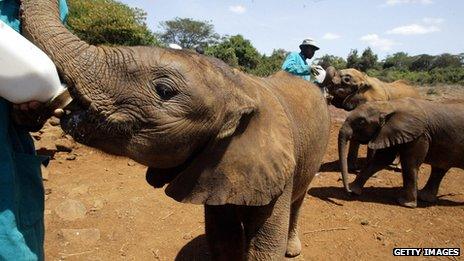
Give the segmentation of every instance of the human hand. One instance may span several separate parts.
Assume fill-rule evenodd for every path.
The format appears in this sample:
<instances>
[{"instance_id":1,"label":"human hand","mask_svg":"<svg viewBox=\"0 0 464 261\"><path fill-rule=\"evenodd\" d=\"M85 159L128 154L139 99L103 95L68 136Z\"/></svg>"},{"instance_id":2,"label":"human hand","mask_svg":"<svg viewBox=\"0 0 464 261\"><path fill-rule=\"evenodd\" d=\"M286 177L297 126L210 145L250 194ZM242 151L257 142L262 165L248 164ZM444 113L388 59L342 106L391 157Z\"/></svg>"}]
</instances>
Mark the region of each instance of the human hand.
<instances>
[{"instance_id":1,"label":"human hand","mask_svg":"<svg viewBox=\"0 0 464 261\"><path fill-rule=\"evenodd\" d=\"M320 74L319 69L317 66L311 66L311 74L315 76L318 76Z\"/></svg>"}]
</instances>

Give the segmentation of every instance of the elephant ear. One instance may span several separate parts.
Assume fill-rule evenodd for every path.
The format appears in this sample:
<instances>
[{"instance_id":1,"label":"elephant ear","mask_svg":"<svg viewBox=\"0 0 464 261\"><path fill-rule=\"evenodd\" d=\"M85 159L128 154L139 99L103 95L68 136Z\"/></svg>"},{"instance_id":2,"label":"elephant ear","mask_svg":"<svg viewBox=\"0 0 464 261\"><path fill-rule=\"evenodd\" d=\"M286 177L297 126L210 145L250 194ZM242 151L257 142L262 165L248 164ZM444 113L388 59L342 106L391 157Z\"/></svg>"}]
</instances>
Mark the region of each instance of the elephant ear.
<instances>
[{"instance_id":1,"label":"elephant ear","mask_svg":"<svg viewBox=\"0 0 464 261\"><path fill-rule=\"evenodd\" d=\"M368 147L372 149L382 149L412 141L424 133L426 129L426 114L419 108L410 108L404 108L381 114L380 118L381 126L379 133L374 139L369 142Z\"/></svg>"},{"instance_id":2,"label":"elephant ear","mask_svg":"<svg viewBox=\"0 0 464 261\"><path fill-rule=\"evenodd\" d=\"M198 154L190 165L170 182L165 191L167 195L180 202L199 204L216 205L232 204L239 205L257 206L266 205L283 192L284 187L293 173L295 167L293 138L288 118L282 106L276 98L263 88L263 94L260 98L260 105L251 113L247 114L247 110L237 106L234 115L233 111L229 111L229 117L220 132L217 139L211 142Z\"/></svg>"}]
</instances>

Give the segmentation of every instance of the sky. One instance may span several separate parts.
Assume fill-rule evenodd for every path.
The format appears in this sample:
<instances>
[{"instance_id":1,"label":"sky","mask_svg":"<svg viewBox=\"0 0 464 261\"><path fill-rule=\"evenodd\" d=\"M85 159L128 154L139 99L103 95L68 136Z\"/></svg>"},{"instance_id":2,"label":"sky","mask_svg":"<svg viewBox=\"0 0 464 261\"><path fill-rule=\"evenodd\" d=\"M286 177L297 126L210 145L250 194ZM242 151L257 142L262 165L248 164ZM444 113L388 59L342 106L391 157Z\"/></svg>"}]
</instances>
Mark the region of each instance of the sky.
<instances>
[{"instance_id":1,"label":"sky","mask_svg":"<svg viewBox=\"0 0 464 261\"><path fill-rule=\"evenodd\" d=\"M321 49L316 53L315 59L329 53L346 58L351 49L357 49L360 53L369 46L381 59L396 52L402 51L412 55L424 53L434 55L445 53L459 54L464 52L464 0L458 0L280 0L124 0L118 0L130 6L141 8L147 12L147 23L151 31L160 31L159 22L179 17L212 22L215 31L221 35L233 35L240 34L249 39L259 52L269 55L275 49L281 48L290 51L298 51L300 42L307 37L318 41Z\"/></svg>"}]
</instances>

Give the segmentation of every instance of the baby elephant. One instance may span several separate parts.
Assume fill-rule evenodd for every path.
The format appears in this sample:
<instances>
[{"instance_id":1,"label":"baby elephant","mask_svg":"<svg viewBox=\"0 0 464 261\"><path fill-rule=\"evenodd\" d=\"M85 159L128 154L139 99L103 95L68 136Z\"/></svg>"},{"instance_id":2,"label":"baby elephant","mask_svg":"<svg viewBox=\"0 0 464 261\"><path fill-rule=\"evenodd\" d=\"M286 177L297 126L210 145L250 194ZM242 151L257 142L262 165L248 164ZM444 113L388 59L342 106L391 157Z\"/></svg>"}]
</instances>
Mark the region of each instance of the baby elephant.
<instances>
[{"instance_id":1,"label":"baby elephant","mask_svg":"<svg viewBox=\"0 0 464 261\"><path fill-rule=\"evenodd\" d=\"M464 104L442 104L409 98L392 101L369 102L360 106L349 115L340 130L338 140L339 151L344 187L350 193L361 194L363 186L371 176L391 163L397 154L400 155L402 170L404 195L397 200L401 205L413 208L417 206L417 195L422 201L436 202L440 183L448 170L453 167L464 168ZM368 144L369 148L377 150L372 159L351 184L347 183L347 140L355 140L363 144ZM425 162L432 166L431 175L424 188L417 194L417 175L420 165Z\"/></svg>"}]
</instances>

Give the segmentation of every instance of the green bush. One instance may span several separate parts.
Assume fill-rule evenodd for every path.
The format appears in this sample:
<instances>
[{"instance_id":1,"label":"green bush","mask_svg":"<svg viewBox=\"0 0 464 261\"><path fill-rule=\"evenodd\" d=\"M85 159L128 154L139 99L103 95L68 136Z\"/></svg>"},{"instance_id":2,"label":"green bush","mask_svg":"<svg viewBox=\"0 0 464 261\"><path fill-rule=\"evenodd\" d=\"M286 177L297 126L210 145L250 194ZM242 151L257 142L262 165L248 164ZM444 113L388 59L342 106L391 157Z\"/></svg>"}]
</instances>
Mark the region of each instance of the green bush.
<instances>
[{"instance_id":1,"label":"green bush","mask_svg":"<svg viewBox=\"0 0 464 261\"><path fill-rule=\"evenodd\" d=\"M367 72L370 76L379 78L379 79L387 82L391 82L402 79L420 85L434 85L439 83L448 84L455 84L464 85L464 67L449 67L447 68L436 68L429 71L413 71L392 69L376 70L370 70Z\"/></svg>"}]
</instances>

